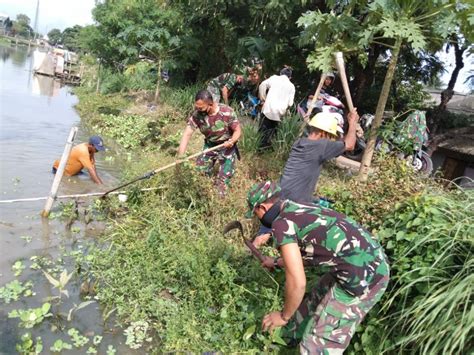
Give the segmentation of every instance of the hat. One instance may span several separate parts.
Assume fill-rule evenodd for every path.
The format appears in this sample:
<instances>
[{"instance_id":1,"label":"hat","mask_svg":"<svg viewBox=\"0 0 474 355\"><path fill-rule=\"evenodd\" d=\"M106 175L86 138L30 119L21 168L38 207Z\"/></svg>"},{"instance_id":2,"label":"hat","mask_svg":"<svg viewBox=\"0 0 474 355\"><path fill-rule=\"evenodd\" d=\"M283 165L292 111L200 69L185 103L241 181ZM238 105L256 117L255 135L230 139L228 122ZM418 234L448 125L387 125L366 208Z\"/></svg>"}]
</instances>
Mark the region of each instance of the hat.
<instances>
[{"instance_id":1,"label":"hat","mask_svg":"<svg viewBox=\"0 0 474 355\"><path fill-rule=\"evenodd\" d=\"M89 144L91 144L95 147L97 151L105 151L105 149L102 138L99 136L91 136L89 139Z\"/></svg>"},{"instance_id":2,"label":"hat","mask_svg":"<svg viewBox=\"0 0 474 355\"><path fill-rule=\"evenodd\" d=\"M247 195L247 202L249 207L249 211L245 215L246 218L251 218L254 212L255 207L259 204L266 201L273 196L281 191L280 185L277 182L268 181L264 182L258 183L252 186Z\"/></svg>"},{"instance_id":3,"label":"hat","mask_svg":"<svg viewBox=\"0 0 474 355\"><path fill-rule=\"evenodd\" d=\"M309 125L316 128L329 133L337 137L337 130L338 122L337 117L335 113L327 112L318 113L310 120Z\"/></svg>"}]
</instances>

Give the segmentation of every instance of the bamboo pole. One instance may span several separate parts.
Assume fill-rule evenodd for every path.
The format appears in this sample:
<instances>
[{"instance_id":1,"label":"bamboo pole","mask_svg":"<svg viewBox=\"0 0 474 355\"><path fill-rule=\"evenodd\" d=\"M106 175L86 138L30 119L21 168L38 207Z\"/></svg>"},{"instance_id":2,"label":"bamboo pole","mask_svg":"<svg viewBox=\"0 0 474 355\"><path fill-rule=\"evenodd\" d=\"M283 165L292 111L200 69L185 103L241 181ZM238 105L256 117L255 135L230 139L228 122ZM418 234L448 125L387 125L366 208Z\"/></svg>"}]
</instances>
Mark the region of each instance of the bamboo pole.
<instances>
[{"instance_id":1,"label":"bamboo pole","mask_svg":"<svg viewBox=\"0 0 474 355\"><path fill-rule=\"evenodd\" d=\"M78 127L72 127L69 134L63 153L61 157L59 165L53 181L50 194L45 204L42 214L41 212L42 217L48 217L53 204L57 194L60 184L72 147L72 145L78 130Z\"/></svg>"}]
</instances>

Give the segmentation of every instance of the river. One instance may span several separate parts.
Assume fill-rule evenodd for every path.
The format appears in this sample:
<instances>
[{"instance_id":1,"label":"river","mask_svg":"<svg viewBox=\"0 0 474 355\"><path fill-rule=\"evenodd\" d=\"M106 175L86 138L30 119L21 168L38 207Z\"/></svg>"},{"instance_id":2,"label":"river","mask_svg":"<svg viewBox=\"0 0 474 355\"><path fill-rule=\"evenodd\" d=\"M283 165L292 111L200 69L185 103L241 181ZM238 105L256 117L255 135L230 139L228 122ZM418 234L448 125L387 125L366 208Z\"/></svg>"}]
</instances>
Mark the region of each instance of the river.
<instances>
[{"instance_id":1,"label":"river","mask_svg":"<svg viewBox=\"0 0 474 355\"><path fill-rule=\"evenodd\" d=\"M71 343L71 339L67 334L67 329L74 328L89 337L89 342L85 347L67 352L83 354L92 343L93 336L103 336L101 343L94 347L104 354L108 345L112 345L121 353L130 353L130 349L124 345L123 331L104 324L101 310L97 302L91 304L75 313L71 322L66 322L63 315L61 326L57 326L59 317L51 317L30 329L19 328L19 319L10 319L7 314L13 310L40 307L45 298L57 295L59 290L53 287L39 269L31 268L39 258L52 261L51 269L57 263L70 272L75 268L70 261L62 263L64 253L74 250L81 252L84 242L91 241L104 227L98 222L87 223L76 221L72 226L66 227L64 221L43 219L39 215L45 201L36 202L0 203L0 287L16 279L21 282L32 281L35 295L7 303L0 299L0 354L13 354L22 334L29 332L35 337L41 336L45 353L50 353L50 347L58 338ZM62 86L60 82L49 77L33 75L32 70L32 50L25 46L12 47L0 44L0 200L47 196L53 180L51 169L53 161L61 156L71 127L77 125L79 130L75 143L86 141L93 132L88 132L80 123L80 119L74 108L77 101L70 88ZM92 182L87 174L63 179L59 194L70 194L103 191L117 184L120 169L116 165L118 154L109 150L96 155L98 173L104 181L105 186L99 187ZM79 290L82 280L74 276L68 285L69 297L63 296L61 305L54 308L55 312L68 314L69 309L85 300L79 297ZM15 276L11 266L18 261L25 267L20 276ZM82 201L81 206L85 208L90 201ZM55 202L56 210L59 203Z\"/></svg>"}]
</instances>

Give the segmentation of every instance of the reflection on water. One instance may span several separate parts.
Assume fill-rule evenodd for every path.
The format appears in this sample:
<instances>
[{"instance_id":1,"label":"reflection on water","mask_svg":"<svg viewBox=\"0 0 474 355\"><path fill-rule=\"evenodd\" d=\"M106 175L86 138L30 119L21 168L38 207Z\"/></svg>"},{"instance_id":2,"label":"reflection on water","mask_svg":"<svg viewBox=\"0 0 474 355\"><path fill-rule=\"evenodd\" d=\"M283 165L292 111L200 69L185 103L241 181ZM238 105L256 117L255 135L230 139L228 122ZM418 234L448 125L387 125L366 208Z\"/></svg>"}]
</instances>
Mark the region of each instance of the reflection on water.
<instances>
[{"instance_id":1,"label":"reflection on water","mask_svg":"<svg viewBox=\"0 0 474 355\"><path fill-rule=\"evenodd\" d=\"M61 155L71 127L78 124L80 128L75 144L86 141L92 133L81 127L79 118L74 109L77 100L68 89L52 78L32 75L32 51L26 47L0 46L0 200L47 196L52 182L51 166ZM18 329L18 319L8 319L8 312L14 309L39 307L44 297L57 295L57 289L53 289L39 270L30 270L32 256L43 256L56 262L64 250L71 250L83 242L94 238L102 227L93 223L75 222L76 233L66 229L63 222L43 220L38 217L45 201L24 203L0 204L0 287L15 279L22 282L33 280L36 297L26 298L6 305L0 299L0 354L16 354L15 345L26 329ZM121 349L117 344L122 341L121 332L116 335L108 333L101 321L101 312L98 305L94 304L81 311L67 327L74 327L82 332L104 335L104 343L114 344L119 353L130 353L129 349ZM114 152L108 151L95 155L98 172L105 184L102 191L116 186L120 167L109 159L117 156ZM63 179L59 194L69 194L94 192L100 189L85 175ZM51 322L44 322L32 330L34 337L39 335L43 338L45 353L49 353L49 348L56 339L70 340L63 332L51 333ZM70 298L64 301L61 311L66 312L74 305L81 302L79 295L80 280L71 281ZM20 277L15 277L10 267L17 261L21 261L26 268ZM79 209L86 209L92 201L86 200L79 205ZM74 265L65 264L69 272L74 270ZM101 348L98 353L105 353L105 349Z\"/></svg>"},{"instance_id":2,"label":"reflection on water","mask_svg":"<svg viewBox=\"0 0 474 355\"><path fill-rule=\"evenodd\" d=\"M61 81L52 77L41 75L33 74L32 91L34 95L54 96L58 96L61 88Z\"/></svg>"}]
</instances>

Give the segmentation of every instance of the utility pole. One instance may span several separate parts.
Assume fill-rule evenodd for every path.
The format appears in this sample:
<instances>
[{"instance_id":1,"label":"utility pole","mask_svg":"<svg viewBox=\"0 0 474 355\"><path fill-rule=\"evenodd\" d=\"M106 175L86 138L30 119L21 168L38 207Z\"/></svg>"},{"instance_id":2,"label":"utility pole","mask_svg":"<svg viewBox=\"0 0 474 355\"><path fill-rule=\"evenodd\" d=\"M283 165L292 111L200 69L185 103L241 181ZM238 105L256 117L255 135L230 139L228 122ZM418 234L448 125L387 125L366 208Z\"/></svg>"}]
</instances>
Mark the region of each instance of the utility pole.
<instances>
[{"instance_id":1,"label":"utility pole","mask_svg":"<svg viewBox=\"0 0 474 355\"><path fill-rule=\"evenodd\" d=\"M34 32L34 39L36 39L36 36L38 32L38 26L39 8L39 0L37 0L36 13L35 12L34 28L33 26Z\"/></svg>"}]
</instances>

